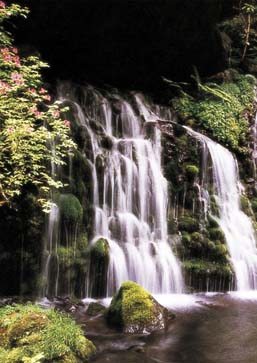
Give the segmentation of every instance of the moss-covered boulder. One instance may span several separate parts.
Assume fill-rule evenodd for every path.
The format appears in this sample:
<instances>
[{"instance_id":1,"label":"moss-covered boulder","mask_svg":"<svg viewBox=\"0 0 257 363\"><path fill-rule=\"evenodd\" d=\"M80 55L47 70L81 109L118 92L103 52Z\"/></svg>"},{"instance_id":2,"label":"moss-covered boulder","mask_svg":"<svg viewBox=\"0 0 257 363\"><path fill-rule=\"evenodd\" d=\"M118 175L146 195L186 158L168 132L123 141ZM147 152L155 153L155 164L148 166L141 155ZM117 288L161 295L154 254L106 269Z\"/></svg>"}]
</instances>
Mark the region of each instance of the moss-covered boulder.
<instances>
[{"instance_id":1,"label":"moss-covered boulder","mask_svg":"<svg viewBox=\"0 0 257 363\"><path fill-rule=\"evenodd\" d=\"M199 173L199 167L195 165L189 164L185 166L185 170L187 178L189 181L193 181L195 178Z\"/></svg>"},{"instance_id":2,"label":"moss-covered boulder","mask_svg":"<svg viewBox=\"0 0 257 363\"><path fill-rule=\"evenodd\" d=\"M96 242L92 244L90 251L90 286L91 296L95 298L101 298L106 296L107 281L107 277L109 264L109 244L107 240L103 238L99 238Z\"/></svg>"},{"instance_id":3,"label":"moss-covered boulder","mask_svg":"<svg viewBox=\"0 0 257 363\"><path fill-rule=\"evenodd\" d=\"M111 304L106 313L107 322L111 325L116 327L125 333L151 333L152 331L164 329L167 325L169 315L167 309L160 305L152 296L152 295L135 282L128 281L123 283L112 299Z\"/></svg>"},{"instance_id":4,"label":"moss-covered boulder","mask_svg":"<svg viewBox=\"0 0 257 363\"><path fill-rule=\"evenodd\" d=\"M88 305L87 312L86 310L87 315L92 316L94 316L104 313L104 312L106 309L106 307L101 304L97 302L92 302Z\"/></svg>"},{"instance_id":5,"label":"moss-covered boulder","mask_svg":"<svg viewBox=\"0 0 257 363\"><path fill-rule=\"evenodd\" d=\"M75 195L69 193L67 194L62 194L60 197L60 209L62 217L65 222L74 224L79 222L81 219L83 214L83 210L81 205L79 201Z\"/></svg>"},{"instance_id":6,"label":"moss-covered boulder","mask_svg":"<svg viewBox=\"0 0 257 363\"><path fill-rule=\"evenodd\" d=\"M251 207L251 205L249 200L246 195L241 195L240 198L240 203L242 211L248 216L251 217L253 217L253 211Z\"/></svg>"},{"instance_id":7,"label":"moss-covered boulder","mask_svg":"<svg viewBox=\"0 0 257 363\"><path fill-rule=\"evenodd\" d=\"M9 306L0 309L0 361L7 363L35 362L46 363L56 362L71 363L80 363L84 362L95 352L95 348L92 342L85 338L81 329L68 315L58 312L52 309L43 309L37 306L31 304L29 305L23 305Z\"/></svg>"},{"instance_id":8,"label":"moss-covered boulder","mask_svg":"<svg viewBox=\"0 0 257 363\"><path fill-rule=\"evenodd\" d=\"M181 217L179 221L179 230L191 233L199 230L199 223L197 219L188 215L184 215L186 216Z\"/></svg>"}]
</instances>

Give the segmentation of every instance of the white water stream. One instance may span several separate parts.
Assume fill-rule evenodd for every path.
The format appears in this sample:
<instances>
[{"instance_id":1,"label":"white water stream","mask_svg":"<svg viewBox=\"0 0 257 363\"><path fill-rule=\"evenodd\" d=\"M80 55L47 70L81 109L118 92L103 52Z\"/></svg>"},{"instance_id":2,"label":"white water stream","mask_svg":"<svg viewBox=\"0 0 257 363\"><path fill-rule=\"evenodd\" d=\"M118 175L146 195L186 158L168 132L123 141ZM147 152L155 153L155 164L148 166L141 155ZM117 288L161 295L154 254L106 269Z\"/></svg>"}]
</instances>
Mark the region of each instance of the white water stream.
<instances>
[{"instance_id":1,"label":"white water stream","mask_svg":"<svg viewBox=\"0 0 257 363\"><path fill-rule=\"evenodd\" d=\"M107 295L112 296L115 290L126 280L136 281L152 293L161 293L182 292L184 287L180 265L172 250L172 241L168 239L167 228L167 211L168 199L167 182L162 173L161 160L161 143L160 132L156 126L159 110L155 107L154 113L141 95L137 94L132 96L127 100L116 94L110 96L111 100L104 97L96 91L92 91L90 98L90 108L85 104L88 96L85 90L84 103L73 98L69 98L76 109L76 119L84 128L90 141L91 156L86 155L90 163L92 172L95 213L94 236L92 244L102 237L107 238L110 249L110 257L107 287ZM104 135L110 139L112 146L107 150L101 146L101 140ZM101 126L101 135L92 129L92 123ZM171 117L171 114L165 116Z\"/></svg>"},{"instance_id":2,"label":"white water stream","mask_svg":"<svg viewBox=\"0 0 257 363\"><path fill-rule=\"evenodd\" d=\"M215 188L216 200L220 213L220 217L216 219L225 235L236 277L237 289L241 291L246 290L257 289L257 260L256 237L254 229L250 218L241 210L240 201L240 196L242 192L242 186L239 177L237 162L233 155L227 149L203 135L187 128L188 132L194 137L198 139L203 145L203 152L210 155L212 162L212 167L213 181ZM203 159L206 159L206 154Z\"/></svg>"}]
</instances>

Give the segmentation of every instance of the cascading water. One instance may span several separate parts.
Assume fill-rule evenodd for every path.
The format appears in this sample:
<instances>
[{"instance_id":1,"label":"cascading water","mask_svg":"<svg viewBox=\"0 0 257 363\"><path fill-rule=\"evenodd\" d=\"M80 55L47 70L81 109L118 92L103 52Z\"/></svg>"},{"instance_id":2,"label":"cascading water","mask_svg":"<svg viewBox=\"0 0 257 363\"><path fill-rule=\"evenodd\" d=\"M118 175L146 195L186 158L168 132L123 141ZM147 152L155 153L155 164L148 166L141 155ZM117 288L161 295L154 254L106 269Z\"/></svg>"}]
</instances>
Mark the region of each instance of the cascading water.
<instances>
[{"instance_id":1,"label":"cascading water","mask_svg":"<svg viewBox=\"0 0 257 363\"><path fill-rule=\"evenodd\" d=\"M58 257L57 251L59 239L59 221L60 217L59 208L55 202L51 190L51 208L49 213L47 226L45 238L45 249L44 253L47 253L46 262L42 264L44 269L43 273L44 287L43 296L53 296L58 294L58 276L59 274ZM51 176L54 180L59 171L54 162L51 162ZM51 147L53 158L55 155L55 142L52 142L50 146Z\"/></svg>"},{"instance_id":2,"label":"cascading water","mask_svg":"<svg viewBox=\"0 0 257 363\"><path fill-rule=\"evenodd\" d=\"M219 218L215 217L225 235L236 277L237 285L237 290L244 290L257 289L257 260L256 237L250 218L241 210L240 203L240 197L242 190L242 186L240 183L237 162L231 153L225 148L207 137L188 128L186 128L190 134L201 142L203 146L204 158L206 162L207 156L206 152L211 157L212 165L213 182L215 187L216 201L219 208L220 214Z\"/></svg>"},{"instance_id":3,"label":"cascading water","mask_svg":"<svg viewBox=\"0 0 257 363\"><path fill-rule=\"evenodd\" d=\"M95 212L92 244L104 236L108 241L110 254L107 283L107 295L111 296L124 280L132 280L137 282L153 293L160 293L183 292L183 280L179 263L173 253L167 231L167 209L168 199L167 182L162 173L161 162L161 135L156 125L163 111L156 107L148 105L141 95L137 94L132 96L126 100L116 93L104 97L96 91L85 89L84 94L80 103L72 94L72 89L67 93L62 91L61 100L72 102L76 119L86 132L89 143L87 147L86 156L92 172L93 188L93 200ZM169 111L162 118L171 118ZM102 144L108 140L108 148ZM90 290L87 295L92 295Z\"/></svg>"}]
</instances>

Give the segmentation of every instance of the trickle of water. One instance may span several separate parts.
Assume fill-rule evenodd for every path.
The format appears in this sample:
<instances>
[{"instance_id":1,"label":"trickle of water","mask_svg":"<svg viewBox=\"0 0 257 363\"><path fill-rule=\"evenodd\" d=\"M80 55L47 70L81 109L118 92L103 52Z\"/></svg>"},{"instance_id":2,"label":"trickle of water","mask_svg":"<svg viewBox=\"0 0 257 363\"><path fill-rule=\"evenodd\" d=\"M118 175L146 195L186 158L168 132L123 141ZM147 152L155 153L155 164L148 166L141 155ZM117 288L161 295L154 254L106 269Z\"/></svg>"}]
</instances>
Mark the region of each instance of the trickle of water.
<instances>
[{"instance_id":1,"label":"trickle of water","mask_svg":"<svg viewBox=\"0 0 257 363\"><path fill-rule=\"evenodd\" d=\"M237 162L234 156L225 148L207 137L188 128L186 128L191 135L199 140L203 144L203 153L208 153L211 158L212 164L213 181L215 188L217 204L219 208L220 214L219 218L215 217L225 235L236 277L237 285L237 290L246 290L257 289L257 259L256 236L251 220L241 209L240 200L240 196L242 192L242 186L239 177ZM203 157L206 161L207 154Z\"/></svg>"},{"instance_id":2,"label":"trickle of water","mask_svg":"<svg viewBox=\"0 0 257 363\"><path fill-rule=\"evenodd\" d=\"M85 90L83 101L78 102L75 97L69 99L74 105L78 122L84 127L90 141L90 153L86 150L86 156L90 163L92 172L95 213L94 236L92 243L102 236L108 240L110 249L110 257L107 286L107 295L111 296L121 283L127 280L134 280L150 291L156 293L182 292L184 287L180 265L172 250L172 241L169 240L167 230L167 213L168 197L167 182L162 173L161 160L161 135L156 125L160 115L157 106L147 104L142 95L136 94L125 100L119 94L114 94L104 97L96 91L90 91L90 105L87 104L89 90ZM112 146L107 150L101 146L103 137L108 137L111 141ZM97 133L92 127L92 123L102 131ZM165 118L172 117L168 110ZM101 166L99 171L99 162Z\"/></svg>"},{"instance_id":3,"label":"trickle of water","mask_svg":"<svg viewBox=\"0 0 257 363\"><path fill-rule=\"evenodd\" d=\"M57 251L59 239L59 222L60 218L59 214L59 208L54 202L52 194L51 197L51 207L50 212L48 216L47 228L45 238L45 242L44 253L48 253L44 265L43 277L44 283L43 290L43 296L50 296L57 295L58 291L59 269L58 262L58 258ZM51 162L51 176L54 180L59 171L54 162ZM53 158L55 155L55 143L53 140L50 146L52 151Z\"/></svg>"}]
</instances>

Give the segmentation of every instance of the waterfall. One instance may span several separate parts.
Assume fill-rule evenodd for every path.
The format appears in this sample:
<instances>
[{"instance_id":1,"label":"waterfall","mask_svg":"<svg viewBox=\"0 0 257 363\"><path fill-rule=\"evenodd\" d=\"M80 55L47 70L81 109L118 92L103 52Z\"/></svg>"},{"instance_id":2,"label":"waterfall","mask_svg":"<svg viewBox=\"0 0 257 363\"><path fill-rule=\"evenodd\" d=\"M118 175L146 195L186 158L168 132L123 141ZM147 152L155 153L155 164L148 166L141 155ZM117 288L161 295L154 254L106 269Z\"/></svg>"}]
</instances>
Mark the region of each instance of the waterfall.
<instances>
[{"instance_id":1,"label":"waterfall","mask_svg":"<svg viewBox=\"0 0 257 363\"><path fill-rule=\"evenodd\" d=\"M167 230L168 186L162 172L161 161L161 133L156 125L161 116L166 119L171 117L170 111L147 103L142 94L135 94L124 97L117 93L102 95L96 90L85 88L79 101L74 95L74 90L69 89L68 94L62 90L60 100L72 103L76 120L84 130L87 136L87 148L85 148L85 156L90 166L93 180L94 228L91 244L95 243L99 238L104 238L108 241L110 254L107 282L107 295L111 296L123 281L134 280L153 293L160 293L183 292L183 280L180 265L172 250L173 241L169 238Z\"/></svg>"},{"instance_id":2,"label":"waterfall","mask_svg":"<svg viewBox=\"0 0 257 363\"><path fill-rule=\"evenodd\" d=\"M243 188L240 182L237 163L236 159L227 149L205 136L186 127L189 133L203 144L203 158L206 162L207 157L206 152L210 156L212 163L212 167L213 181L216 193L215 198L220 212L220 216L215 218L224 232L235 273L238 290L246 290L257 289L257 260L256 237L251 220L241 209L240 202L240 198Z\"/></svg>"},{"instance_id":3,"label":"waterfall","mask_svg":"<svg viewBox=\"0 0 257 363\"><path fill-rule=\"evenodd\" d=\"M44 253L46 261L43 262L43 296L56 296L58 293L59 268L58 263L58 256L57 251L59 239L59 221L60 217L59 208L55 202L52 189L51 192L51 207L50 212L48 216L47 226L45 236L45 240ZM59 169L52 160L51 162L51 176L54 180L59 173ZM55 157L55 148L56 146L53 140L49 146L51 148L52 156Z\"/></svg>"}]
</instances>

